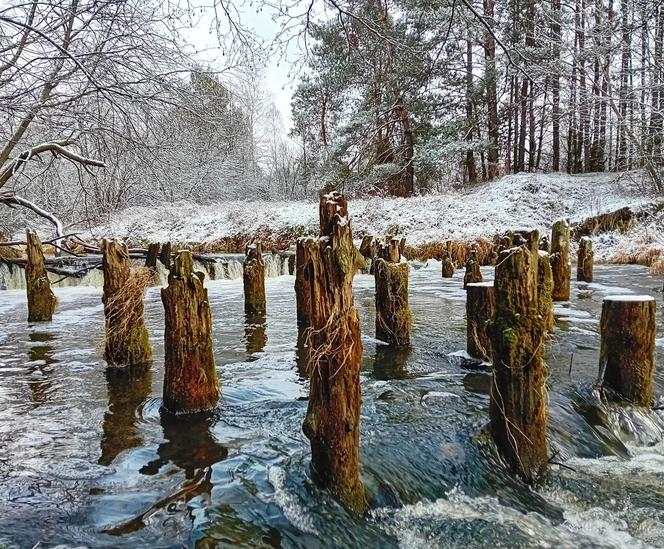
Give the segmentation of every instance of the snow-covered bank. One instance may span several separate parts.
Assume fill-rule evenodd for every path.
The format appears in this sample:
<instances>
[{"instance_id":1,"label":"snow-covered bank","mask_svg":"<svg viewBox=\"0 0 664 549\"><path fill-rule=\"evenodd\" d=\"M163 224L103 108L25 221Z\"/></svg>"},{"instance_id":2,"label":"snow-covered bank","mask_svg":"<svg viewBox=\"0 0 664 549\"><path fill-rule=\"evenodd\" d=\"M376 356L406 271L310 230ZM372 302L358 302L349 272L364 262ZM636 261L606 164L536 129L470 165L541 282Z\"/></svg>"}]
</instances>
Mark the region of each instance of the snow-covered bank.
<instances>
[{"instance_id":1,"label":"snow-covered bank","mask_svg":"<svg viewBox=\"0 0 664 549\"><path fill-rule=\"evenodd\" d=\"M406 236L410 244L417 245L450 239L468 241L478 238L488 238L509 228L528 227L548 231L555 218L566 217L573 223L626 206L638 211L653 206L659 199L646 192L642 174L632 172L623 174L598 174L571 176L564 174L518 174L468 190L403 199L395 198L372 198L351 200L350 207L356 236L394 234ZM281 235L284 240L318 232L318 204L314 202L261 202L247 201L204 205L188 203L165 204L157 208L134 207L113 215L106 224L94 229L92 236L117 236L135 242L157 242L170 241L182 244L214 244L225 239L256 235L271 237ZM661 215L648 218L625 233L607 233L597 237L596 258L609 261L615 253L634 254L642 245L662 249Z\"/></svg>"}]
</instances>

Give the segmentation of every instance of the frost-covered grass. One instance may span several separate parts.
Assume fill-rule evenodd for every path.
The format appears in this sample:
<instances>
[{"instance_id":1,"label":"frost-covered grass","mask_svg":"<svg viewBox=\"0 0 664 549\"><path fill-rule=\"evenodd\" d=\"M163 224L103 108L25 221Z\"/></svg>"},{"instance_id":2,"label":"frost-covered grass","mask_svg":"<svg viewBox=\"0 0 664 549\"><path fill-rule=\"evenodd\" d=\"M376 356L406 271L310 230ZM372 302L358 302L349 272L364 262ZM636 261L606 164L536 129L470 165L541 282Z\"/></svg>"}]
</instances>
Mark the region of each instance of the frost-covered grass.
<instances>
[{"instance_id":1,"label":"frost-covered grass","mask_svg":"<svg viewBox=\"0 0 664 549\"><path fill-rule=\"evenodd\" d=\"M645 191L641 174L632 172L623 174L596 174L573 176L562 174L519 174L463 191L409 198L372 198L351 200L349 204L355 234L358 238L367 233L376 235L395 234L406 236L410 245L417 245L450 239L468 241L477 238L488 238L507 229L534 228L549 232L553 220L564 216L574 224L599 213L611 212L625 206L638 210L656 202L658 198ZM136 242L171 242L194 244L209 244L240 235L283 235L286 241L300 235L316 234L318 230L318 202L293 202L237 201L204 205L188 203L165 204L157 208L134 207L114 214L105 225L94 228L91 237L116 236ZM608 261L614 252L634 253L639 246L664 247L657 237L655 220L650 220L624 233L607 233L595 238L596 258Z\"/></svg>"}]
</instances>

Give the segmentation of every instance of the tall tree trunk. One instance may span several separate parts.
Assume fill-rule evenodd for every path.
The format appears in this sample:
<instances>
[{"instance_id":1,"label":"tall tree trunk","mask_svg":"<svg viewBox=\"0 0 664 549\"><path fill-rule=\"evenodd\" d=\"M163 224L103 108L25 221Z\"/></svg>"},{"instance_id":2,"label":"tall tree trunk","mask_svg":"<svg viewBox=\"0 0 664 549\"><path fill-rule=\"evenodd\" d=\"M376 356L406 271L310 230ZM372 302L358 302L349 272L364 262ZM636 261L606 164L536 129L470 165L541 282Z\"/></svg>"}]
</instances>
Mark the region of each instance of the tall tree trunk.
<instances>
[{"instance_id":1,"label":"tall tree trunk","mask_svg":"<svg viewBox=\"0 0 664 549\"><path fill-rule=\"evenodd\" d=\"M561 42L562 38L561 33L561 0L552 0L553 19L551 27L552 33L554 70L552 76L552 169L555 173L560 170L560 58Z\"/></svg>"},{"instance_id":2,"label":"tall tree trunk","mask_svg":"<svg viewBox=\"0 0 664 549\"><path fill-rule=\"evenodd\" d=\"M487 116L488 126L488 135L489 143L487 152L488 160L488 176L489 180L493 180L499 176L499 160L498 155L499 133L498 108L497 95L497 75L495 63L496 43L492 33L487 31L485 35L484 46L485 58L486 99L488 112ZM488 25L495 30L494 11L494 4L495 0L483 0L484 15Z\"/></svg>"},{"instance_id":3,"label":"tall tree trunk","mask_svg":"<svg viewBox=\"0 0 664 549\"><path fill-rule=\"evenodd\" d=\"M468 141L472 143L474 123L473 118L473 103L472 99L473 95L473 60L472 43L469 37L466 41L466 114L467 122L466 137ZM474 154L472 148L469 148L466 153L466 170L468 183L473 184L477 183L477 174Z\"/></svg>"}]
</instances>

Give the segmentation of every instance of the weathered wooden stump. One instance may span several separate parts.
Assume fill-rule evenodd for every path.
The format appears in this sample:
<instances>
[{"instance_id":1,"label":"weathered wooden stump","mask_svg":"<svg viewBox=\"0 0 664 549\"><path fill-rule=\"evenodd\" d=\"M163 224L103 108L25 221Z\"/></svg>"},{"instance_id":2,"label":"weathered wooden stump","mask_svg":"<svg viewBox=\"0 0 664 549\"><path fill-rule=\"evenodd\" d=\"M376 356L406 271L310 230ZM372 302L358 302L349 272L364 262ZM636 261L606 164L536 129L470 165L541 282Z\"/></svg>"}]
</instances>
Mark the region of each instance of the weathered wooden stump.
<instances>
[{"instance_id":1,"label":"weathered wooden stump","mask_svg":"<svg viewBox=\"0 0 664 549\"><path fill-rule=\"evenodd\" d=\"M399 263L401 259L400 245L400 241L396 238L392 238L386 242L378 245L378 251L377 255L386 261L394 263Z\"/></svg>"},{"instance_id":2,"label":"weathered wooden stump","mask_svg":"<svg viewBox=\"0 0 664 549\"><path fill-rule=\"evenodd\" d=\"M491 338L489 330L489 323L494 314L495 308L495 302L493 282L468 283L466 290L467 349L469 356L491 362L492 356Z\"/></svg>"},{"instance_id":3,"label":"weathered wooden stump","mask_svg":"<svg viewBox=\"0 0 664 549\"><path fill-rule=\"evenodd\" d=\"M312 253L317 246L313 240L305 238L297 239L296 248L295 289L297 318L298 326L305 328L311 325L312 310L312 298L314 274L314 270L311 261Z\"/></svg>"},{"instance_id":4,"label":"weathered wooden stump","mask_svg":"<svg viewBox=\"0 0 664 549\"><path fill-rule=\"evenodd\" d=\"M466 262L466 269L464 277L463 286L465 290L469 284L474 283L478 283L483 281L483 279L480 268L480 264L477 258L477 250L473 248L470 252L469 256Z\"/></svg>"},{"instance_id":5,"label":"weathered wooden stump","mask_svg":"<svg viewBox=\"0 0 664 549\"><path fill-rule=\"evenodd\" d=\"M538 311L543 323L545 333L552 333L554 326L553 303L552 295L553 289L553 277L549 254L541 249L538 255Z\"/></svg>"},{"instance_id":6,"label":"weathered wooden stump","mask_svg":"<svg viewBox=\"0 0 664 549\"><path fill-rule=\"evenodd\" d=\"M399 239L399 251L401 256L403 256L405 252L406 246L406 239L407 238L403 237Z\"/></svg>"},{"instance_id":7,"label":"weathered wooden stump","mask_svg":"<svg viewBox=\"0 0 664 549\"><path fill-rule=\"evenodd\" d=\"M145 267L153 269L156 269L157 265L157 261L159 256L160 250L160 243L151 243L148 247L146 256Z\"/></svg>"},{"instance_id":8,"label":"weathered wooden stump","mask_svg":"<svg viewBox=\"0 0 664 549\"><path fill-rule=\"evenodd\" d=\"M170 242L166 242L161 245L161 249L159 255L159 261L168 269L170 269L172 260L172 247Z\"/></svg>"},{"instance_id":9,"label":"weathered wooden stump","mask_svg":"<svg viewBox=\"0 0 664 549\"><path fill-rule=\"evenodd\" d=\"M366 259L371 260L378 255L378 243L374 237L370 235L365 235L362 239L359 250L361 255Z\"/></svg>"},{"instance_id":10,"label":"weathered wooden stump","mask_svg":"<svg viewBox=\"0 0 664 549\"><path fill-rule=\"evenodd\" d=\"M592 247L592 241L589 237L585 236L580 239L577 257L577 281L592 282L593 278L593 271L594 253Z\"/></svg>"},{"instance_id":11,"label":"weathered wooden stump","mask_svg":"<svg viewBox=\"0 0 664 549\"><path fill-rule=\"evenodd\" d=\"M493 354L493 381L490 400L491 433L499 451L511 470L527 482L533 482L546 470L547 462L546 432L547 428L547 411L546 372L542 357L544 323L538 312L538 234L536 230L529 233L520 233L525 243L501 251L496 268L494 287L496 309L491 324L491 335Z\"/></svg>"},{"instance_id":12,"label":"weathered wooden stump","mask_svg":"<svg viewBox=\"0 0 664 549\"><path fill-rule=\"evenodd\" d=\"M456 268L454 263L448 251L444 251L442 255L441 261L442 265L442 278L453 278Z\"/></svg>"},{"instance_id":13,"label":"weathered wooden stump","mask_svg":"<svg viewBox=\"0 0 664 549\"><path fill-rule=\"evenodd\" d=\"M148 270L135 271L131 269L128 248L122 241L104 239L101 243L102 265L104 280L102 301L104 306L105 324L105 348L104 357L110 367L140 366L150 363L152 356L152 351L147 330L144 323L144 306L143 301L145 289L151 283L152 277Z\"/></svg>"},{"instance_id":14,"label":"weathered wooden stump","mask_svg":"<svg viewBox=\"0 0 664 549\"><path fill-rule=\"evenodd\" d=\"M539 245L539 249L548 253L550 253L550 245L548 237L544 235L540 238Z\"/></svg>"},{"instance_id":15,"label":"weathered wooden stump","mask_svg":"<svg viewBox=\"0 0 664 549\"><path fill-rule=\"evenodd\" d=\"M246 245L243 273L245 312L249 314L264 314L266 310L265 277L265 267L262 255L262 245L258 243Z\"/></svg>"},{"instance_id":16,"label":"weathered wooden stump","mask_svg":"<svg viewBox=\"0 0 664 549\"><path fill-rule=\"evenodd\" d=\"M329 490L347 509L360 513L367 509L367 502L364 487L359 478L359 447L361 392L359 374L362 352L359 321L353 298L352 283L356 271L364 265L363 258L353 244L351 226L345 197L336 192L320 196L320 238L316 241L310 240L307 246L312 274L310 280L311 304L311 324L308 336L310 344L310 395L303 431L311 442L312 456L312 477L319 486Z\"/></svg>"},{"instance_id":17,"label":"weathered wooden stump","mask_svg":"<svg viewBox=\"0 0 664 549\"><path fill-rule=\"evenodd\" d=\"M412 316L408 301L408 279L410 267L407 263L394 263L378 257L375 262L374 274L375 280L376 310L375 320L376 326L376 337L398 347L408 347L410 343L410 336L412 325Z\"/></svg>"},{"instance_id":18,"label":"weathered wooden stump","mask_svg":"<svg viewBox=\"0 0 664 549\"><path fill-rule=\"evenodd\" d=\"M219 396L219 382L216 373L212 345L211 330L211 315L207 290L203 286L204 273L193 271L193 261L190 251L181 251L176 255L168 277L168 286L161 290L162 301L165 309L165 364L163 406L166 411L176 414L185 414L209 411L216 406Z\"/></svg>"},{"instance_id":19,"label":"weathered wooden stump","mask_svg":"<svg viewBox=\"0 0 664 549\"><path fill-rule=\"evenodd\" d=\"M656 301L650 296L625 295L604 297L600 325L601 336L600 357L600 375L604 385L616 393L618 397L636 406L651 407L653 399L653 381L656 358L655 340L656 332Z\"/></svg>"},{"instance_id":20,"label":"weathered wooden stump","mask_svg":"<svg viewBox=\"0 0 664 549\"><path fill-rule=\"evenodd\" d=\"M552 295L553 301L568 301L570 296L571 266L569 254L570 229L566 219L559 219L553 224L550 248L551 250L550 259L553 276L553 290Z\"/></svg>"},{"instance_id":21,"label":"weathered wooden stump","mask_svg":"<svg viewBox=\"0 0 664 549\"><path fill-rule=\"evenodd\" d=\"M25 269L28 307L28 322L51 321L56 306L57 300L51 289L49 280L45 265L45 260L42 247L41 242L35 231L26 230L26 244L27 261Z\"/></svg>"}]
</instances>

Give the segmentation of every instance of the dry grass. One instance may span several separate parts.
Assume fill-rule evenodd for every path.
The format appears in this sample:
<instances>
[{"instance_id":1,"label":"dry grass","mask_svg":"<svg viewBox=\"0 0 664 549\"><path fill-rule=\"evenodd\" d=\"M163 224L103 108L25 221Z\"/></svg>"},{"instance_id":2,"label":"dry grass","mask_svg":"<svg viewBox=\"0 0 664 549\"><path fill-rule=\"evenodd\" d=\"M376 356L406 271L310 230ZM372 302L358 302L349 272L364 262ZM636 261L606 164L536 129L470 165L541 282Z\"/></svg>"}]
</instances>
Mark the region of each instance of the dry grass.
<instances>
[{"instance_id":1,"label":"dry grass","mask_svg":"<svg viewBox=\"0 0 664 549\"><path fill-rule=\"evenodd\" d=\"M494 264L496 255L496 245L493 240L483 239L479 239L471 241L465 241L455 240L430 242L421 245L413 246L406 245L404 256L408 259L414 259L423 260L432 259L441 260L445 252L449 253L452 260L456 265L464 265L470 255L470 251L475 248L477 252L477 259L481 265L490 265Z\"/></svg>"},{"instance_id":2,"label":"dry grass","mask_svg":"<svg viewBox=\"0 0 664 549\"><path fill-rule=\"evenodd\" d=\"M573 238L577 240L584 236L589 236L599 233L615 231L625 232L633 225L637 217L633 211L627 206L613 212L605 213L588 218L573 228L572 233Z\"/></svg>"},{"instance_id":3,"label":"dry grass","mask_svg":"<svg viewBox=\"0 0 664 549\"><path fill-rule=\"evenodd\" d=\"M653 274L664 274L664 254L661 249L643 247L632 253L619 252L613 255L608 261L608 263L615 264L632 264L648 266Z\"/></svg>"}]
</instances>

